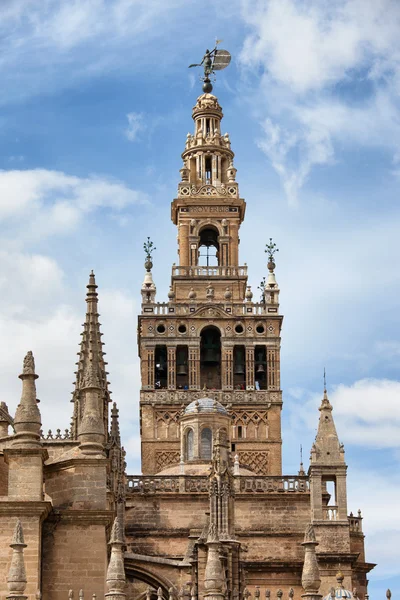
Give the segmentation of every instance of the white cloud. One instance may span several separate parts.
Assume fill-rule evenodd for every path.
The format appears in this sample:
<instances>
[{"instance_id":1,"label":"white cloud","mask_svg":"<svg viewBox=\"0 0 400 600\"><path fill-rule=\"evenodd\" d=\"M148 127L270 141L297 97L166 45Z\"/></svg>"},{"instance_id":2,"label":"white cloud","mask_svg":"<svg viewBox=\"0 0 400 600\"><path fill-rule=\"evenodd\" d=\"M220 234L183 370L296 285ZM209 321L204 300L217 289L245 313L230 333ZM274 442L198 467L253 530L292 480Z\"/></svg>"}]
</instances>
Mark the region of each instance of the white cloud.
<instances>
[{"instance_id":1,"label":"white cloud","mask_svg":"<svg viewBox=\"0 0 400 600\"><path fill-rule=\"evenodd\" d=\"M333 164L335 143L360 144L387 148L395 154L400 146L400 129L397 116L399 107L398 94L400 87L400 43L397 33L400 22L400 5L392 0L365 2L357 0L329 3L315 0L305 3L289 0L261 3L249 0L243 3L242 14L250 29L240 56L242 67L256 73L262 68L259 94L251 94L252 99L258 98L258 111L265 137L258 144L280 176L289 204L296 205L300 191L314 166Z\"/></svg>"},{"instance_id":2,"label":"white cloud","mask_svg":"<svg viewBox=\"0 0 400 600\"><path fill-rule=\"evenodd\" d=\"M340 440L347 444L379 449L400 447L400 382L390 380L369 378L359 380L350 385L338 384L329 393L329 398L334 410L333 414ZM308 427L309 431L315 430L317 409L321 401L321 394L309 394L304 390L302 396L303 402L291 403L292 419L298 419ZM299 398L299 389L291 396Z\"/></svg>"},{"instance_id":3,"label":"white cloud","mask_svg":"<svg viewBox=\"0 0 400 600\"><path fill-rule=\"evenodd\" d=\"M127 114L128 126L125 131L125 134L129 141L134 141L138 139L138 134L145 129L145 125L143 115L139 113L131 112Z\"/></svg>"},{"instance_id":4,"label":"white cloud","mask_svg":"<svg viewBox=\"0 0 400 600\"><path fill-rule=\"evenodd\" d=\"M43 169L35 170L22 170L0 171L0 226L7 224L7 232L10 225L23 230L23 239L31 240L58 233L67 233L73 230L87 214L103 207L117 213L136 204L147 203L147 194L129 188L123 183L113 179L100 176L81 178L60 172ZM15 230L11 229L12 236L15 236Z\"/></svg>"}]
</instances>

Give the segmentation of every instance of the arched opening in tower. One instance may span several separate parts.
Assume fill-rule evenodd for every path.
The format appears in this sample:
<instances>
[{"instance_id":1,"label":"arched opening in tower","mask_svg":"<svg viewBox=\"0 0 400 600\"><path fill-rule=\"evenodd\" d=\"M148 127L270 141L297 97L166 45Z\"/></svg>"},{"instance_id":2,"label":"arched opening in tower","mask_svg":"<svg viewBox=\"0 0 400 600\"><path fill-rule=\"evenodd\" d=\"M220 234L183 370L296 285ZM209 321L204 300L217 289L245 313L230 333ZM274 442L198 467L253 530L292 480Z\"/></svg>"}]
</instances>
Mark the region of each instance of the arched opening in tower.
<instances>
[{"instance_id":1,"label":"arched opening in tower","mask_svg":"<svg viewBox=\"0 0 400 600\"><path fill-rule=\"evenodd\" d=\"M198 262L199 266L219 266L219 233L216 227L208 226L200 230L199 253L199 258Z\"/></svg>"},{"instance_id":2,"label":"arched opening in tower","mask_svg":"<svg viewBox=\"0 0 400 600\"><path fill-rule=\"evenodd\" d=\"M200 380L202 389L204 386L208 389L221 389L221 334L218 328L214 326L208 326L202 330L201 334L200 349Z\"/></svg>"}]
</instances>

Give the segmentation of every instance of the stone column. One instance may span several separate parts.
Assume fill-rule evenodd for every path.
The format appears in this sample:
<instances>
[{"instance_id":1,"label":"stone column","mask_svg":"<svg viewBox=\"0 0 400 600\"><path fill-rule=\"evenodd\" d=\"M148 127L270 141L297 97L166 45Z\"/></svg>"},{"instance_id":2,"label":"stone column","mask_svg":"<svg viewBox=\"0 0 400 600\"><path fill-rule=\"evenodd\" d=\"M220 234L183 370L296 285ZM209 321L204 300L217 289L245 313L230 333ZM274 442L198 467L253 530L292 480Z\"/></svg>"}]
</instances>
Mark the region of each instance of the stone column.
<instances>
[{"instance_id":1,"label":"stone column","mask_svg":"<svg viewBox=\"0 0 400 600\"><path fill-rule=\"evenodd\" d=\"M168 390L176 390L176 347L167 347L168 357Z\"/></svg>"},{"instance_id":2,"label":"stone column","mask_svg":"<svg viewBox=\"0 0 400 600\"><path fill-rule=\"evenodd\" d=\"M179 222L179 262L180 266L189 266L190 262L189 261L189 223L183 222Z\"/></svg>"},{"instance_id":3,"label":"stone column","mask_svg":"<svg viewBox=\"0 0 400 600\"><path fill-rule=\"evenodd\" d=\"M254 347L246 347L246 390L255 390L255 382L254 359Z\"/></svg>"},{"instance_id":4,"label":"stone column","mask_svg":"<svg viewBox=\"0 0 400 600\"><path fill-rule=\"evenodd\" d=\"M222 347L222 389L227 390L233 390L233 348L226 348Z\"/></svg>"},{"instance_id":5,"label":"stone column","mask_svg":"<svg viewBox=\"0 0 400 600\"><path fill-rule=\"evenodd\" d=\"M200 347L189 347L189 389L195 390L199 389L200 375Z\"/></svg>"}]
</instances>

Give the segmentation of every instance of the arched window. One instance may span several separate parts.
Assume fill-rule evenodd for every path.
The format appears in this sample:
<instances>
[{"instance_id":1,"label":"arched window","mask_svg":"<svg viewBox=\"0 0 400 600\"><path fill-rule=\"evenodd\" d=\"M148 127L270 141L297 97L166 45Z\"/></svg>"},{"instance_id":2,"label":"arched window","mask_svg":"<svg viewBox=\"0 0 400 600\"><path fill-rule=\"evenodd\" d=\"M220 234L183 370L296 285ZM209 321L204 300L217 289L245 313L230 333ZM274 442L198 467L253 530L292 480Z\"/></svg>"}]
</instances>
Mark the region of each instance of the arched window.
<instances>
[{"instance_id":1,"label":"arched window","mask_svg":"<svg viewBox=\"0 0 400 600\"><path fill-rule=\"evenodd\" d=\"M217 229L211 226L208 226L200 231L199 252L199 260L198 262L199 266L219 266L219 233Z\"/></svg>"},{"instance_id":2,"label":"arched window","mask_svg":"<svg viewBox=\"0 0 400 600\"><path fill-rule=\"evenodd\" d=\"M207 389L220 389L221 385L221 334L219 329L214 326L207 326L202 330L200 338L200 381L202 389L205 385Z\"/></svg>"},{"instance_id":3,"label":"arched window","mask_svg":"<svg viewBox=\"0 0 400 600\"><path fill-rule=\"evenodd\" d=\"M212 454L212 431L208 428L204 428L201 432L200 456L203 459L207 460L211 460Z\"/></svg>"},{"instance_id":4,"label":"arched window","mask_svg":"<svg viewBox=\"0 0 400 600\"><path fill-rule=\"evenodd\" d=\"M187 460L191 460L193 459L194 449L194 433L192 429L189 429L186 434L186 454Z\"/></svg>"}]
</instances>

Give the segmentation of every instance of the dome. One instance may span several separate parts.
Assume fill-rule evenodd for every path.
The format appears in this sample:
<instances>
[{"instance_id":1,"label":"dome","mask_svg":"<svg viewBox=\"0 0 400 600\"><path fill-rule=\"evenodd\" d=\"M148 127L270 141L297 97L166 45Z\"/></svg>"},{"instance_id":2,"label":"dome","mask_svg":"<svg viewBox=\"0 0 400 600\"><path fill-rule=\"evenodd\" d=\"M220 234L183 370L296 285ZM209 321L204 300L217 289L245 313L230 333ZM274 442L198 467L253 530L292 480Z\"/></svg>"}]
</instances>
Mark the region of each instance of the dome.
<instances>
[{"instance_id":1,"label":"dome","mask_svg":"<svg viewBox=\"0 0 400 600\"><path fill-rule=\"evenodd\" d=\"M217 412L228 416L228 412L222 404L215 400L211 398L203 398L191 402L185 409L184 414L186 415L190 414L203 413L213 413Z\"/></svg>"},{"instance_id":2,"label":"dome","mask_svg":"<svg viewBox=\"0 0 400 600\"><path fill-rule=\"evenodd\" d=\"M342 599L351 599L356 598L351 591L346 590L342 584L344 579L343 573L339 572L336 576L336 578L338 585L335 590L332 586L331 592L326 596L325 596L323 600L332 600L335 598L339 600Z\"/></svg>"}]
</instances>

